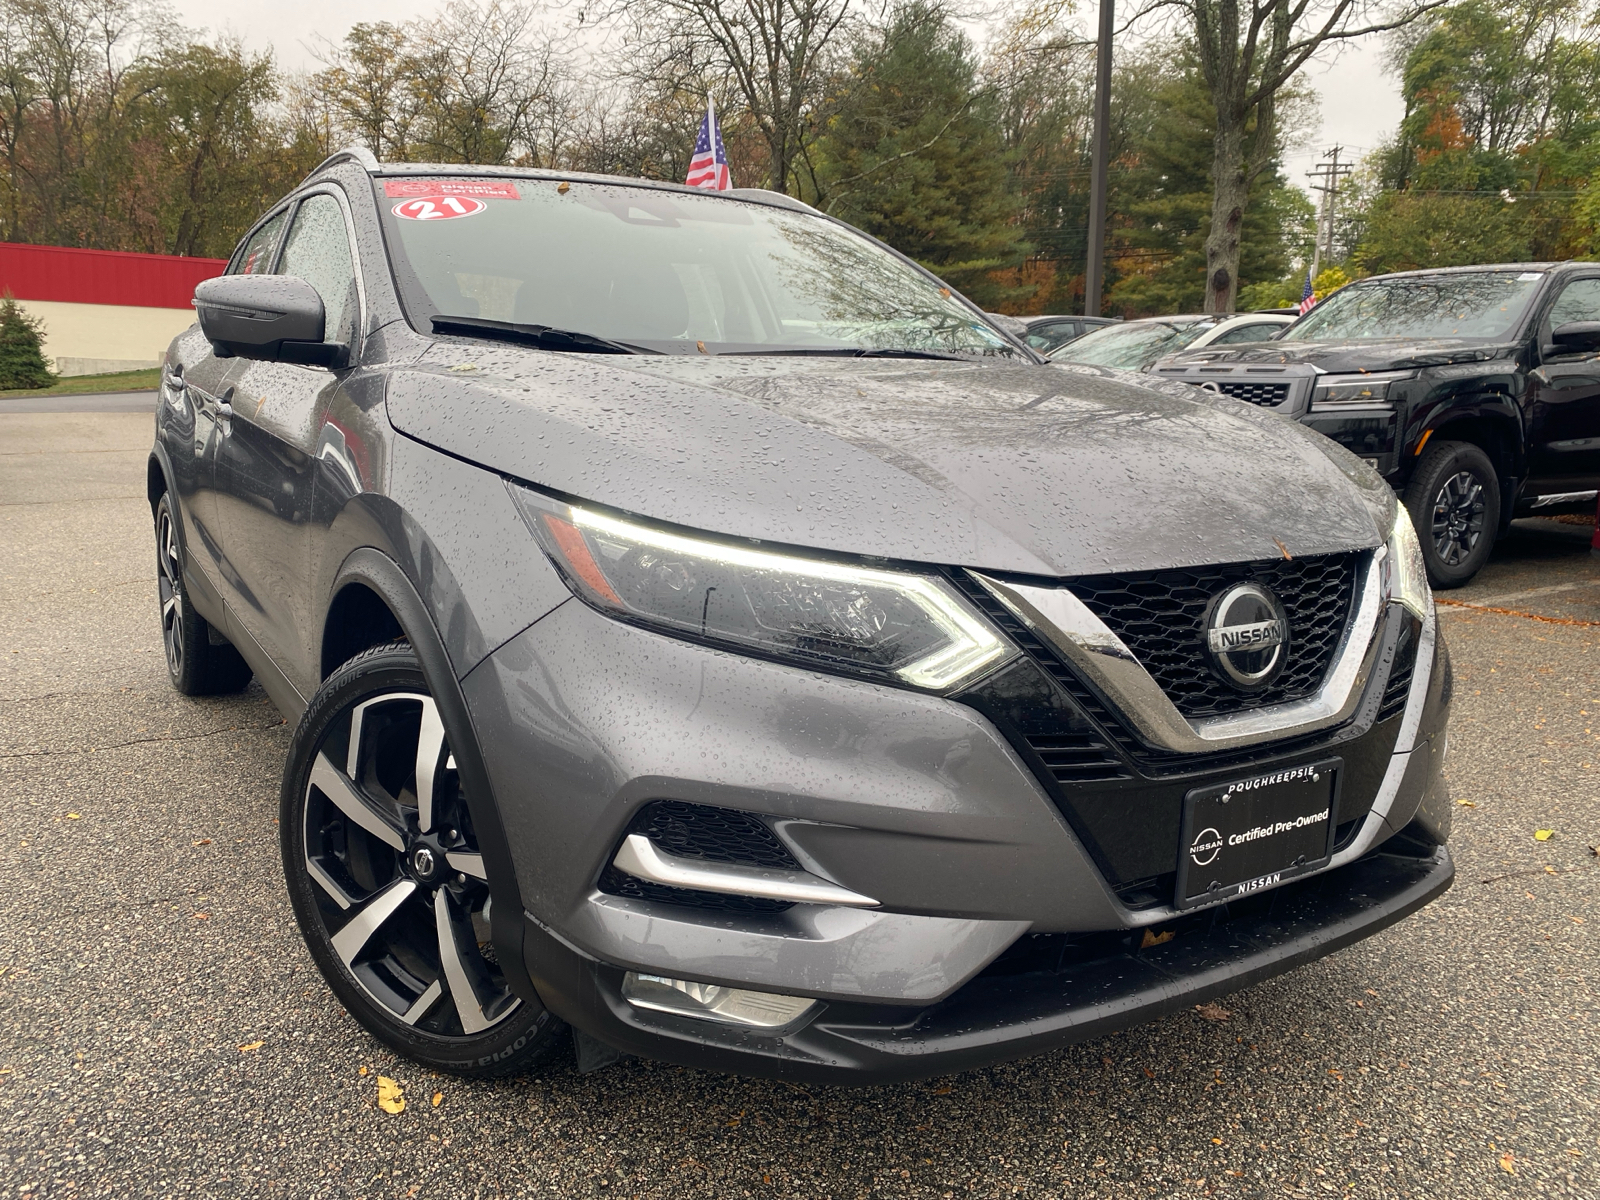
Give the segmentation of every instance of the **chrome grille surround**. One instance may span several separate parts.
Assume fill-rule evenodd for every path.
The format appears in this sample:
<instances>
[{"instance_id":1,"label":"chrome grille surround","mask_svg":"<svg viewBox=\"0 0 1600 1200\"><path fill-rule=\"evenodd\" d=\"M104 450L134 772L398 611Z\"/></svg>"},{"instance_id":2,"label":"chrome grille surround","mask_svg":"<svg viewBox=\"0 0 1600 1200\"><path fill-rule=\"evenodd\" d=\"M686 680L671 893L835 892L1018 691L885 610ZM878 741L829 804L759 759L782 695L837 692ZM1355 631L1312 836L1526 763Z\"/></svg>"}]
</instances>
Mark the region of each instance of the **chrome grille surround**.
<instances>
[{"instance_id":1,"label":"chrome grille surround","mask_svg":"<svg viewBox=\"0 0 1600 1200\"><path fill-rule=\"evenodd\" d=\"M1340 724L1354 712L1373 669L1381 640L1376 637L1384 606L1380 568L1386 549L1378 546L1359 564L1355 587L1356 604L1343 629L1320 688L1310 697L1223 715L1187 718L1124 641L1067 587L1040 587L1003 581L975 571L970 575L1041 639L1048 643L1115 707L1141 739L1155 747L1175 753L1206 753L1297 736Z\"/></svg>"}]
</instances>

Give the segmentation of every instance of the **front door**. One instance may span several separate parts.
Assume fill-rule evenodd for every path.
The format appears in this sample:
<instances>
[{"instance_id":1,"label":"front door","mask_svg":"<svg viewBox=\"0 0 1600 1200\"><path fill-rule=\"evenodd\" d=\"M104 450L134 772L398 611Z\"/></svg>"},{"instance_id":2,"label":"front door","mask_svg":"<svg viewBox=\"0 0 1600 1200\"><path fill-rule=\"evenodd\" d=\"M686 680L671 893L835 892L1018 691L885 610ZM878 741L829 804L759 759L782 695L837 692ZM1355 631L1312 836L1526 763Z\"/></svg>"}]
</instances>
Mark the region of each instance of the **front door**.
<instances>
[{"instance_id":1,"label":"front door","mask_svg":"<svg viewBox=\"0 0 1600 1200\"><path fill-rule=\"evenodd\" d=\"M1528 494L1548 495L1600 489L1600 356L1590 350L1576 353L1552 348L1551 330L1569 322L1600 322L1600 275L1573 279L1565 284L1541 326L1539 337L1543 353L1540 367L1531 373L1532 396L1528 414L1529 476Z\"/></svg>"},{"instance_id":2,"label":"front door","mask_svg":"<svg viewBox=\"0 0 1600 1200\"><path fill-rule=\"evenodd\" d=\"M197 326L180 337L180 360L166 371L160 401L167 406L166 440L189 569L198 571L213 596L220 594L224 566L215 492L217 454L231 418L232 379L238 368L238 359L218 359ZM263 273L269 268L288 214L282 210L257 226L230 267L230 273Z\"/></svg>"},{"instance_id":3,"label":"front door","mask_svg":"<svg viewBox=\"0 0 1600 1200\"><path fill-rule=\"evenodd\" d=\"M227 561L224 575L234 618L304 701L317 686L320 629L313 627L312 598L308 593L313 532L313 487L322 418L346 371L284 363L245 361L233 377L231 432L221 440L217 461L217 502ZM275 272L307 279L323 297L326 340L352 344L358 326L356 288L345 215L336 197L319 192L303 199L294 214Z\"/></svg>"}]
</instances>

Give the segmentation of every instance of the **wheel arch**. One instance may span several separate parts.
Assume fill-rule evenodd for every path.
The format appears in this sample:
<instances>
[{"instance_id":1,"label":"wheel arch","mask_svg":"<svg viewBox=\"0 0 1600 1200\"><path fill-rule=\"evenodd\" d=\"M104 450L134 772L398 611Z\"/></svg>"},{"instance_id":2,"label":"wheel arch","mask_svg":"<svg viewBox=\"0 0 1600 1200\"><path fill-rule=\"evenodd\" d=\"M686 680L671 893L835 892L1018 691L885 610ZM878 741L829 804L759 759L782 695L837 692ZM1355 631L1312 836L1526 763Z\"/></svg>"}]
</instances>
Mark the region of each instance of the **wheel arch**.
<instances>
[{"instance_id":1,"label":"wheel arch","mask_svg":"<svg viewBox=\"0 0 1600 1200\"><path fill-rule=\"evenodd\" d=\"M153 513L162 495L172 491L171 483L172 473L163 448L159 442L153 447L147 462L147 499Z\"/></svg>"},{"instance_id":2,"label":"wheel arch","mask_svg":"<svg viewBox=\"0 0 1600 1200\"><path fill-rule=\"evenodd\" d=\"M1426 443L1420 443L1412 452L1416 458L1440 441L1462 441L1476 445L1487 454L1502 480L1521 477L1523 462L1521 428L1516 416L1496 405L1488 407L1475 407L1469 411L1446 412L1425 431Z\"/></svg>"},{"instance_id":3,"label":"wheel arch","mask_svg":"<svg viewBox=\"0 0 1600 1200\"><path fill-rule=\"evenodd\" d=\"M465 698L441 637L417 589L394 560L370 546L351 551L336 574L323 641L324 662L333 647L339 646L335 612L342 612L359 640L384 627L382 613L411 645L437 705L464 785L485 866L492 900L491 937L511 988L526 999L542 1003L533 987L523 956L523 905L503 821ZM352 653L356 653L380 642L367 642Z\"/></svg>"}]
</instances>

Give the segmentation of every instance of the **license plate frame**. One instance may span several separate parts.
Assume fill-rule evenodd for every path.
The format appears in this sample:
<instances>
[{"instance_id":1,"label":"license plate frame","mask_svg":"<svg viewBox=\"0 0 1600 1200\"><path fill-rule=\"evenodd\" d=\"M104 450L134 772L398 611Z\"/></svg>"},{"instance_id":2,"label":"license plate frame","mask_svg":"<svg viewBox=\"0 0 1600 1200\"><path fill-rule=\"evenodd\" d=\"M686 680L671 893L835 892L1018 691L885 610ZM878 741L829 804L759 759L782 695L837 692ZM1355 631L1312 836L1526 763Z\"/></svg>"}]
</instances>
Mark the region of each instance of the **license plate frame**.
<instances>
[{"instance_id":1,"label":"license plate frame","mask_svg":"<svg viewBox=\"0 0 1600 1200\"><path fill-rule=\"evenodd\" d=\"M1326 866L1332 855L1344 771L1342 759L1336 757L1193 789L1185 795L1174 907L1183 910L1224 902L1271 888Z\"/></svg>"}]
</instances>

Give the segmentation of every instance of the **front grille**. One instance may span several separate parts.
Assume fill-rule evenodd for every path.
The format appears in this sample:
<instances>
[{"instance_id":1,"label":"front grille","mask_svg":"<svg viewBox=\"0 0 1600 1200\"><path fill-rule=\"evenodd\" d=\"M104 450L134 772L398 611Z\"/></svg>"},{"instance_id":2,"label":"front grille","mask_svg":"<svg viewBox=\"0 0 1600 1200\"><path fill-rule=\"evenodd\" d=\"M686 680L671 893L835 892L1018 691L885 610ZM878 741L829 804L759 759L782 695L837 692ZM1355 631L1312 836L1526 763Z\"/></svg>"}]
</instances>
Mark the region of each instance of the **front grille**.
<instances>
[{"instance_id":1,"label":"front grille","mask_svg":"<svg viewBox=\"0 0 1600 1200\"><path fill-rule=\"evenodd\" d=\"M1039 756L1058 783L1076 783L1126 778L1128 773L1110 745L1093 734L1064 734L1035 734L1027 738L1028 744Z\"/></svg>"},{"instance_id":2,"label":"front grille","mask_svg":"<svg viewBox=\"0 0 1600 1200\"><path fill-rule=\"evenodd\" d=\"M665 853L678 857L734 865L789 870L802 869L789 850L760 818L740 811L660 799L645 806L630 824L627 833L645 835ZM757 914L776 914L791 908L791 902L683 889L642 880L618 870L608 862L598 884L600 891L610 894L705 910Z\"/></svg>"},{"instance_id":3,"label":"front grille","mask_svg":"<svg viewBox=\"0 0 1600 1200\"><path fill-rule=\"evenodd\" d=\"M1311 696L1322 683L1351 611L1357 552L1274 561L1080 578L1065 584L1098 617L1121 638L1184 716L1191 718L1222 715ZM1204 646L1204 620L1209 603L1228 586L1248 580L1267 586L1284 604L1290 627L1287 668L1272 684L1248 694L1236 690L1213 671Z\"/></svg>"},{"instance_id":4,"label":"front grille","mask_svg":"<svg viewBox=\"0 0 1600 1200\"><path fill-rule=\"evenodd\" d=\"M1395 658L1376 719L1379 723L1403 714L1408 699L1415 666L1417 647L1414 624L1408 622L1397 646Z\"/></svg>"},{"instance_id":5,"label":"front grille","mask_svg":"<svg viewBox=\"0 0 1600 1200\"><path fill-rule=\"evenodd\" d=\"M1282 403L1288 397L1290 386L1287 382L1270 382L1239 380L1218 380L1207 381L1223 394L1261 406L1275 406Z\"/></svg>"}]
</instances>

